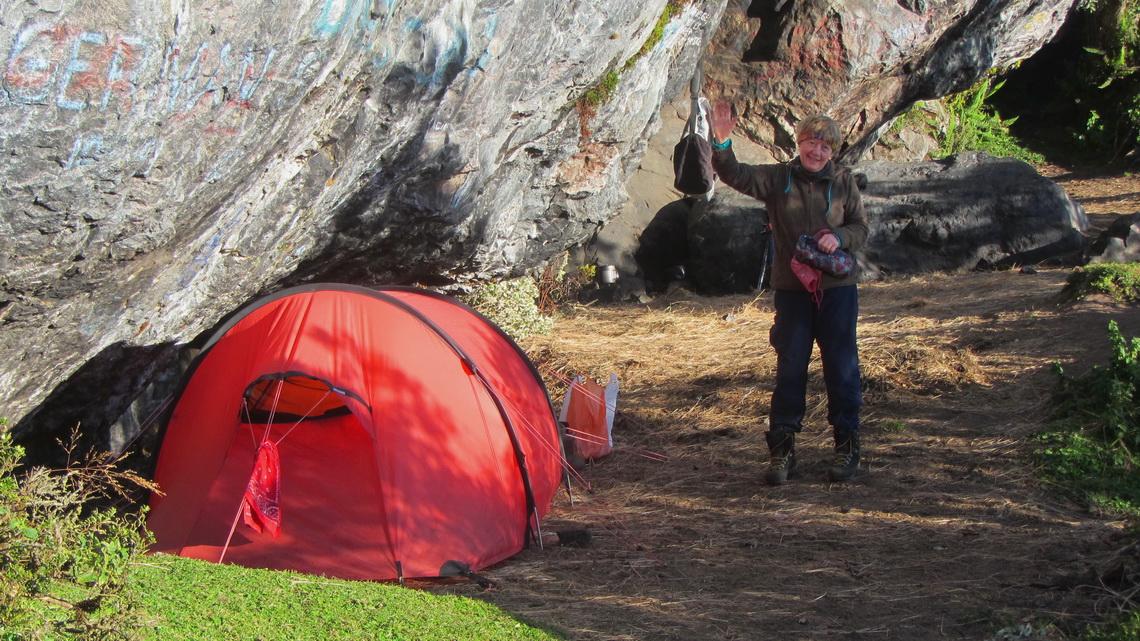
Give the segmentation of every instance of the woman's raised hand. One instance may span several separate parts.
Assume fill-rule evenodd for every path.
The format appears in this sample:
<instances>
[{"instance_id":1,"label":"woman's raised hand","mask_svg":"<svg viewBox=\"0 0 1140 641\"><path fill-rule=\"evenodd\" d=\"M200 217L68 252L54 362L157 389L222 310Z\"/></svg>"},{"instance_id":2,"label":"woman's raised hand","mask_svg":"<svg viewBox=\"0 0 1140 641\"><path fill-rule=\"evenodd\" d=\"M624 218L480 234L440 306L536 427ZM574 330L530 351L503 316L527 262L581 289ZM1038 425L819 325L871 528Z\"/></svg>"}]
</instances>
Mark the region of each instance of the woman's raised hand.
<instances>
[{"instance_id":1,"label":"woman's raised hand","mask_svg":"<svg viewBox=\"0 0 1140 641\"><path fill-rule=\"evenodd\" d=\"M722 142L729 138L739 117L735 115L732 104L724 101L717 101L712 107L711 122L712 130L715 141Z\"/></svg>"}]
</instances>

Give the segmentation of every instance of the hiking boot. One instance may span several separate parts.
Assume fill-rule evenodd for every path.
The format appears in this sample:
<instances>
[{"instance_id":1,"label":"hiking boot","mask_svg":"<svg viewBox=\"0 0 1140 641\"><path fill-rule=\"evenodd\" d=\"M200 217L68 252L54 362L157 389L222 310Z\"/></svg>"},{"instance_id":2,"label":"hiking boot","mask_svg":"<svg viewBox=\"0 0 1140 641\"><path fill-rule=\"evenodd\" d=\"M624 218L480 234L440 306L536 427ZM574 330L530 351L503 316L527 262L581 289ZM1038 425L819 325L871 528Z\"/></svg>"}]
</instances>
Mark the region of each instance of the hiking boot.
<instances>
[{"instance_id":1,"label":"hiking boot","mask_svg":"<svg viewBox=\"0 0 1140 641\"><path fill-rule=\"evenodd\" d=\"M765 482L770 485L781 485L794 476L796 471L796 456L794 448L795 438L795 432L780 430L782 431L769 431L765 434L770 453L770 463L765 475Z\"/></svg>"},{"instance_id":2,"label":"hiking boot","mask_svg":"<svg viewBox=\"0 0 1140 641\"><path fill-rule=\"evenodd\" d=\"M852 479L856 474L860 460L860 437L859 432L854 432L835 433L835 453L832 466L828 470L828 479L832 482L843 482Z\"/></svg>"}]
</instances>

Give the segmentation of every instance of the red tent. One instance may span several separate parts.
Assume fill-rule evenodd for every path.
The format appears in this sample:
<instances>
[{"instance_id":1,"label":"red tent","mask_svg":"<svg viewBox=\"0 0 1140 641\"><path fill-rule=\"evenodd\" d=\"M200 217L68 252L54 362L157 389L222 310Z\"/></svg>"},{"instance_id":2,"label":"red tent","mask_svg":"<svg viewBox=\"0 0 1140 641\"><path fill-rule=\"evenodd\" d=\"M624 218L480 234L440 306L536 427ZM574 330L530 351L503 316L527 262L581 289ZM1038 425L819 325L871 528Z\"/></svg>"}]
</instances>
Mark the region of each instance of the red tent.
<instances>
[{"instance_id":1,"label":"red tent","mask_svg":"<svg viewBox=\"0 0 1140 641\"><path fill-rule=\"evenodd\" d=\"M519 552L537 529L562 478L562 458L556 420L543 382L521 349L488 319L451 298L420 289L316 285L290 289L251 303L213 335L190 368L163 434L155 478L163 494L153 494L148 524L157 539L152 550L201 559L355 579L450 576L449 560L478 570Z\"/></svg>"}]
</instances>

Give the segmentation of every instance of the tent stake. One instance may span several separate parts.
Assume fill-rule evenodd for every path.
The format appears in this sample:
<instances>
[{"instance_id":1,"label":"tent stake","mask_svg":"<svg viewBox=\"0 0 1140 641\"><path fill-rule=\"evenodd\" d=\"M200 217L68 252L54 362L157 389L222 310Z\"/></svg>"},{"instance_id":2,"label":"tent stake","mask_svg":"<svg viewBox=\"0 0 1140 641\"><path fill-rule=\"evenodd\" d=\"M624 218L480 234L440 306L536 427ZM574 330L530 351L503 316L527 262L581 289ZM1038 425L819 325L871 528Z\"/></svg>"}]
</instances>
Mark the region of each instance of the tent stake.
<instances>
[{"instance_id":1,"label":"tent stake","mask_svg":"<svg viewBox=\"0 0 1140 641\"><path fill-rule=\"evenodd\" d=\"M532 513L534 518L536 535L538 540L538 546L540 550L544 549L541 526L536 507Z\"/></svg>"},{"instance_id":2,"label":"tent stake","mask_svg":"<svg viewBox=\"0 0 1140 641\"><path fill-rule=\"evenodd\" d=\"M219 564L223 562L224 557L227 552L233 536L236 530L236 527L241 516L244 506L244 493L243 496L243 500L239 503L239 507L231 526L230 530L218 560Z\"/></svg>"}]
</instances>

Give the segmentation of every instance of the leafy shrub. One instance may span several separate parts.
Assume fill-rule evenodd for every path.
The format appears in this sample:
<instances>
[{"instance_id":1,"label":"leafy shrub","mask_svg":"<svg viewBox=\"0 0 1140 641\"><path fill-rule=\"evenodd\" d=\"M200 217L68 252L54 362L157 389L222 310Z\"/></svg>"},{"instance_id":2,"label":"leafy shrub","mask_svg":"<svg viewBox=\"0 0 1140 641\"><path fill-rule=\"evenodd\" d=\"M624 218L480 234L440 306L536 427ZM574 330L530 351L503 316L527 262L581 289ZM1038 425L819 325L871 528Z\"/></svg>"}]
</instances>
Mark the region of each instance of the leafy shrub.
<instances>
[{"instance_id":1,"label":"leafy shrub","mask_svg":"<svg viewBox=\"0 0 1140 641\"><path fill-rule=\"evenodd\" d=\"M897 133L906 128L927 132L933 135L934 133L944 129L943 122L945 118L945 111L941 106L941 101L917 101L905 112L894 120L887 133Z\"/></svg>"},{"instance_id":2,"label":"leafy shrub","mask_svg":"<svg viewBox=\"0 0 1140 641\"><path fill-rule=\"evenodd\" d=\"M537 284L539 293L537 305L542 314L553 314L559 306L577 300L579 296L589 285L593 283L596 275L596 266L592 264L582 265L569 274L566 270L568 263L568 255L564 253L561 258L548 264Z\"/></svg>"},{"instance_id":3,"label":"leafy shrub","mask_svg":"<svg viewBox=\"0 0 1140 641\"><path fill-rule=\"evenodd\" d=\"M1085 44L1082 56L1070 70L1072 91L1079 99L1077 103L1086 113L1084 128L1075 127L1074 140L1085 147L1110 153L1113 159L1140 144L1140 74L1136 73L1140 67L1140 0L1084 0L1077 5L1085 20Z\"/></svg>"},{"instance_id":4,"label":"leafy shrub","mask_svg":"<svg viewBox=\"0 0 1140 641\"><path fill-rule=\"evenodd\" d=\"M967 151L981 151L996 157L1012 157L1031 164L1043 164L1044 157L1027 149L1010 133L1009 128L1018 118L1003 119L987 102L1003 86L1004 81L991 86L992 78L984 78L968 90L941 100L948 117L945 129L935 133L941 155L948 156Z\"/></svg>"},{"instance_id":5,"label":"leafy shrub","mask_svg":"<svg viewBox=\"0 0 1140 641\"><path fill-rule=\"evenodd\" d=\"M138 557L150 543L140 514L124 515L111 508L92 508L91 503L125 492L125 483L147 486L148 482L130 473L118 471L108 464L88 462L55 472L39 467L17 473L25 451L13 443L6 429L0 423L0 623L0 639L11 641L70 638L98 640L124 638L138 623L137 600L127 588L127 579Z\"/></svg>"},{"instance_id":6,"label":"leafy shrub","mask_svg":"<svg viewBox=\"0 0 1140 641\"><path fill-rule=\"evenodd\" d=\"M482 284L464 298L466 303L488 317L513 338L519 339L538 334L548 334L553 326L553 317L542 314L538 307L539 290L535 280L527 276L516 279Z\"/></svg>"},{"instance_id":7,"label":"leafy shrub","mask_svg":"<svg viewBox=\"0 0 1140 641\"><path fill-rule=\"evenodd\" d=\"M1106 263L1098 263L1075 269L1070 274L1061 295L1073 300L1078 300L1093 293L1101 293L1106 294L1119 301L1130 302L1140 301L1140 264Z\"/></svg>"},{"instance_id":8,"label":"leafy shrub","mask_svg":"<svg viewBox=\"0 0 1140 641\"><path fill-rule=\"evenodd\" d=\"M1058 37L1008 75L1009 84L997 100L1006 109L1023 115L1014 129L1033 140L1037 148L1066 166L1076 163L1102 165L1131 159L1134 164L1140 145L1140 72L1140 0L1080 0L1075 5Z\"/></svg>"},{"instance_id":9,"label":"leafy shrub","mask_svg":"<svg viewBox=\"0 0 1140 641\"><path fill-rule=\"evenodd\" d=\"M1108 364L1094 367L1084 376L1077 378L1067 376L1059 364L1053 364L1059 379L1048 429L1039 437L1043 446L1037 455L1043 477L1058 484L1064 491L1082 494L1094 505L1129 514L1140 514L1140 406L1140 338L1124 339L1114 321L1107 326L1113 353Z\"/></svg>"},{"instance_id":10,"label":"leafy shrub","mask_svg":"<svg viewBox=\"0 0 1140 641\"><path fill-rule=\"evenodd\" d=\"M896 119L879 143L888 148L899 147L893 135L905 129L919 132L933 138L939 147L931 154L936 157L946 157L968 151L981 151L996 157L1012 157L1034 165L1044 164L1043 155L1030 150L1009 129L1018 118L1002 119L989 101L1004 84L1004 80L993 86L993 78L985 78L966 91L937 100L918 101Z\"/></svg>"}]
</instances>

